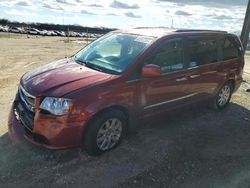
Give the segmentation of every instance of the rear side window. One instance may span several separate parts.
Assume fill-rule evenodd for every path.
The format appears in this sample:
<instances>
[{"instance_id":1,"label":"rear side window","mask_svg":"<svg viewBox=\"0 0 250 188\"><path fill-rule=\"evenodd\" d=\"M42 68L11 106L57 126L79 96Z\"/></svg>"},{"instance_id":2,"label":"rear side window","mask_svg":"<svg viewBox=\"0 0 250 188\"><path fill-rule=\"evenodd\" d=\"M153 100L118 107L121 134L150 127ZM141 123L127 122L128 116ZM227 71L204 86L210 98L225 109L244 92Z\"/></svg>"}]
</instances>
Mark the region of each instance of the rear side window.
<instances>
[{"instance_id":1,"label":"rear side window","mask_svg":"<svg viewBox=\"0 0 250 188\"><path fill-rule=\"evenodd\" d=\"M189 52L189 65L187 66L191 67L203 65L216 62L218 60L217 55L217 44L215 39L209 39L193 38L195 39L190 39L188 40Z\"/></svg>"},{"instance_id":2,"label":"rear side window","mask_svg":"<svg viewBox=\"0 0 250 188\"><path fill-rule=\"evenodd\" d=\"M183 43L182 39L173 39L175 40L171 40L160 46L152 56L147 60L147 64L155 64L159 66L160 66L161 72L162 73L166 73L181 70L184 68L183 59Z\"/></svg>"},{"instance_id":3,"label":"rear side window","mask_svg":"<svg viewBox=\"0 0 250 188\"><path fill-rule=\"evenodd\" d=\"M239 49L237 44L234 38L230 37L228 37L224 39L221 39L222 47L222 58L223 60L227 60L235 58L238 58L240 55L240 49Z\"/></svg>"}]
</instances>

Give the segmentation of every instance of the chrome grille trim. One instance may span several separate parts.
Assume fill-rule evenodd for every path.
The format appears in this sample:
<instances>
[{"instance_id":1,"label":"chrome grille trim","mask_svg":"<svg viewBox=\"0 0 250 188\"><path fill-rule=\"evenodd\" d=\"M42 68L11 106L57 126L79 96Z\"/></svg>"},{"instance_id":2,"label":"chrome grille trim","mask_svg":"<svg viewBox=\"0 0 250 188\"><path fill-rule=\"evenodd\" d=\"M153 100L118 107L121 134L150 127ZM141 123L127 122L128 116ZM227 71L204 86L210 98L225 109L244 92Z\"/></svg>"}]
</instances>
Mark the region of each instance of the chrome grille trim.
<instances>
[{"instance_id":1,"label":"chrome grille trim","mask_svg":"<svg viewBox=\"0 0 250 188\"><path fill-rule=\"evenodd\" d=\"M20 84L19 86L19 96L21 100L26 106L30 111L34 112L35 102L35 97L27 92Z\"/></svg>"}]
</instances>

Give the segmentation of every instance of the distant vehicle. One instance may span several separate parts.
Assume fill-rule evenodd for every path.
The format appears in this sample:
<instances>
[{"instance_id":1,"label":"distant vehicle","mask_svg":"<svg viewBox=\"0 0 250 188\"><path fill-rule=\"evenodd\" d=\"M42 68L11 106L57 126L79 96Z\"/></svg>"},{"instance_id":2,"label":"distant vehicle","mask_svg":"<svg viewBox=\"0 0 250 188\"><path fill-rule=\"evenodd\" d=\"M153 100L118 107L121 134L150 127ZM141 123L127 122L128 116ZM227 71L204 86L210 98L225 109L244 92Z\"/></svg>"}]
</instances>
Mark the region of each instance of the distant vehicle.
<instances>
[{"instance_id":1,"label":"distant vehicle","mask_svg":"<svg viewBox=\"0 0 250 188\"><path fill-rule=\"evenodd\" d=\"M96 39L97 38L99 38L104 35L102 34L95 34Z\"/></svg>"},{"instance_id":2,"label":"distant vehicle","mask_svg":"<svg viewBox=\"0 0 250 188\"><path fill-rule=\"evenodd\" d=\"M9 32L18 33L22 33L24 31L20 28L16 27L10 27L9 30Z\"/></svg>"},{"instance_id":3,"label":"distant vehicle","mask_svg":"<svg viewBox=\"0 0 250 188\"><path fill-rule=\"evenodd\" d=\"M27 34L35 35L40 34L40 31L37 29L33 28L29 28L26 30Z\"/></svg>"},{"instance_id":4,"label":"distant vehicle","mask_svg":"<svg viewBox=\"0 0 250 188\"><path fill-rule=\"evenodd\" d=\"M61 36L66 36L65 32L63 31L60 32Z\"/></svg>"},{"instance_id":5,"label":"distant vehicle","mask_svg":"<svg viewBox=\"0 0 250 188\"><path fill-rule=\"evenodd\" d=\"M79 37L87 37L87 34L83 32L81 32L80 34L79 32Z\"/></svg>"},{"instance_id":6,"label":"distant vehicle","mask_svg":"<svg viewBox=\"0 0 250 188\"><path fill-rule=\"evenodd\" d=\"M69 34L70 37L76 37L77 35L77 33L73 31L70 31Z\"/></svg>"},{"instance_id":7,"label":"distant vehicle","mask_svg":"<svg viewBox=\"0 0 250 188\"><path fill-rule=\"evenodd\" d=\"M9 30L7 26L0 26L0 31L4 32L8 32L8 30Z\"/></svg>"},{"instance_id":8,"label":"distant vehicle","mask_svg":"<svg viewBox=\"0 0 250 188\"><path fill-rule=\"evenodd\" d=\"M51 32L47 30L43 30L44 36L51 36Z\"/></svg>"},{"instance_id":9,"label":"distant vehicle","mask_svg":"<svg viewBox=\"0 0 250 188\"><path fill-rule=\"evenodd\" d=\"M45 30L44 33L45 36L52 36L52 32L47 30Z\"/></svg>"},{"instance_id":10,"label":"distant vehicle","mask_svg":"<svg viewBox=\"0 0 250 188\"><path fill-rule=\"evenodd\" d=\"M88 37L88 34L83 32L82 35L82 37Z\"/></svg>"},{"instance_id":11,"label":"distant vehicle","mask_svg":"<svg viewBox=\"0 0 250 188\"><path fill-rule=\"evenodd\" d=\"M56 31L58 30L54 31L57 35L60 35L60 31Z\"/></svg>"},{"instance_id":12,"label":"distant vehicle","mask_svg":"<svg viewBox=\"0 0 250 188\"><path fill-rule=\"evenodd\" d=\"M89 33L88 37L89 36L91 38L96 38L96 34L93 33Z\"/></svg>"},{"instance_id":13,"label":"distant vehicle","mask_svg":"<svg viewBox=\"0 0 250 188\"><path fill-rule=\"evenodd\" d=\"M48 31L50 36L57 36L58 35L55 31L51 30L49 31Z\"/></svg>"},{"instance_id":14,"label":"distant vehicle","mask_svg":"<svg viewBox=\"0 0 250 188\"><path fill-rule=\"evenodd\" d=\"M38 33L40 35L45 36L47 32L47 30L39 30Z\"/></svg>"},{"instance_id":15,"label":"distant vehicle","mask_svg":"<svg viewBox=\"0 0 250 188\"><path fill-rule=\"evenodd\" d=\"M82 37L81 33L77 32L75 32L76 37Z\"/></svg>"},{"instance_id":16,"label":"distant vehicle","mask_svg":"<svg viewBox=\"0 0 250 188\"><path fill-rule=\"evenodd\" d=\"M78 52L70 58L63 59L29 72L22 76L9 118L9 135L13 136L19 133L24 134L25 138L34 143L52 149L60 149L81 146L90 154L97 155L116 147L130 130L134 130L138 122L159 116L174 109L199 102L206 102L219 111L227 106L233 93L241 86L244 63L244 55L241 43L237 36L226 32L202 30L174 30L159 28L142 28L140 29L114 31L99 38Z\"/></svg>"},{"instance_id":17,"label":"distant vehicle","mask_svg":"<svg viewBox=\"0 0 250 188\"><path fill-rule=\"evenodd\" d=\"M59 36L65 36L65 33L62 31L55 31L55 33Z\"/></svg>"}]
</instances>

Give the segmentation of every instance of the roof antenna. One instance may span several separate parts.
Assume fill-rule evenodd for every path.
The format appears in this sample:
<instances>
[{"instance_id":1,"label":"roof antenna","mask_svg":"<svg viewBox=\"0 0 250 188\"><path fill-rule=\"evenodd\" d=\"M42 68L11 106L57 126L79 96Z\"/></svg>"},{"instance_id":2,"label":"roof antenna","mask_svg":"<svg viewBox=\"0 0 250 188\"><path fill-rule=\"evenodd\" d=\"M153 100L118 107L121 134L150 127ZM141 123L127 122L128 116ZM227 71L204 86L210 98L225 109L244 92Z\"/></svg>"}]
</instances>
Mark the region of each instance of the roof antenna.
<instances>
[{"instance_id":1,"label":"roof antenna","mask_svg":"<svg viewBox=\"0 0 250 188\"><path fill-rule=\"evenodd\" d=\"M173 29L174 19L172 19L171 24L171 29Z\"/></svg>"},{"instance_id":2,"label":"roof antenna","mask_svg":"<svg viewBox=\"0 0 250 188\"><path fill-rule=\"evenodd\" d=\"M63 40L65 44L65 57L67 60L68 63L68 58L67 47L67 43L66 45L67 41L67 36L65 35L68 35L66 32L65 22L64 21L64 16L65 12L63 11L65 11L63 7L60 6L60 7L62 11L63 16L62 14L63 21L62 19L63 24L63 28L62 26L63 30L64 30L65 30L65 31L62 32L64 32L65 38L65 40ZM65 0L61 0L64 2L65 4ZM61 30L60 32L62 33Z\"/></svg>"},{"instance_id":3,"label":"roof antenna","mask_svg":"<svg viewBox=\"0 0 250 188\"><path fill-rule=\"evenodd\" d=\"M64 8L63 11L63 28L64 26L65 27L64 32L65 37L64 41L65 45L65 57L67 60L68 63L68 59L67 46L67 42L69 42L69 37L68 39L69 35L69 32L65 31L68 29L66 28L65 25L64 18Z\"/></svg>"},{"instance_id":4,"label":"roof antenna","mask_svg":"<svg viewBox=\"0 0 250 188\"><path fill-rule=\"evenodd\" d=\"M67 43L69 43L69 32L67 31L64 32L65 38L64 42L65 44L65 57L68 61L68 56ZM68 28L65 29L68 30Z\"/></svg>"}]
</instances>

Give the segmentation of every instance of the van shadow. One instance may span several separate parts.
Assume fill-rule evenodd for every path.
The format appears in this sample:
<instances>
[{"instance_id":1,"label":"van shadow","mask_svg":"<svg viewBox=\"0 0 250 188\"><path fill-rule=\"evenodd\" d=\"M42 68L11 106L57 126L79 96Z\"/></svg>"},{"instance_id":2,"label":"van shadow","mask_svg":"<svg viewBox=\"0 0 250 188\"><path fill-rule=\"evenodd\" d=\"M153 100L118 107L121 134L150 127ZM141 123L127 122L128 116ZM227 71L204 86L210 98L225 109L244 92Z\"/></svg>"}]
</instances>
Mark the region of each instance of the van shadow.
<instances>
[{"instance_id":1,"label":"van shadow","mask_svg":"<svg viewBox=\"0 0 250 188\"><path fill-rule=\"evenodd\" d=\"M231 102L228 108L220 112L216 112L209 110L201 105L193 106L164 115L153 119L146 123L142 121L140 127L136 134L132 134L127 137L119 147L98 157L93 157L89 156L79 148L67 150L53 151L38 147L24 140L13 146L7 134L0 137L0 184L9 187L20 185L19 187L31 187L35 185L38 187L54 186L56 187L63 186L65 182L73 186L81 185L83 182L86 187L98 187L101 185L108 187L121 183L125 180L142 173L147 169L151 169L158 165L168 165L167 181L173 182L176 178L174 175L177 171L185 177L180 183L192 181L195 182L195 176L199 177L207 174L208 179L214 180L212 173L217 173L227 168L231 170L227 176L233 176L235 172L250 166L250 161L248 157L250 154L250 122L248 118L250 117L250 110ZM209 166L217 170L209 172L206 170ZM188 171L192 170L192 176L182 170L185 169ZM188 165L192 163L196 168ZM222 181L220 178L215 181ZM218 178L222 177L218 173Z\"/></svg>"}]
</instances>

